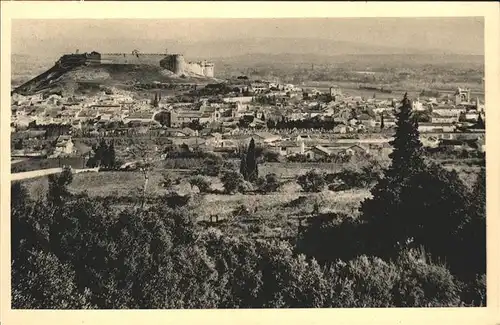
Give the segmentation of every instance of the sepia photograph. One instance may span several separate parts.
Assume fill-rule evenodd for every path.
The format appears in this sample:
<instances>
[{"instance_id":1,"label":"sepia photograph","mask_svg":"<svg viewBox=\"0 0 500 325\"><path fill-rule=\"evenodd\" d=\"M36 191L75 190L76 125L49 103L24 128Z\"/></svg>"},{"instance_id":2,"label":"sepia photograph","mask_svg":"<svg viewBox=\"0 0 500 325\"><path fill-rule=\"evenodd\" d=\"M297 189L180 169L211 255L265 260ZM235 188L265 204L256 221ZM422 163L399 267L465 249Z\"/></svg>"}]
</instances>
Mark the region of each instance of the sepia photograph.
<instances>
[{"instance_id":1,"label":"sepia photograph","mask_svg":"<svg viewBox=\"0 0 500 325\"><path fill-rule=\"evenodd\" d=\"M485 93L485 18L480 16L434 17L360 17L278 17L274 18L19 18L10 20L10 95L10 122L10 140L3 139L2 152L10 154L10 187L10 308L14 310L205 309L270 309L426 307L487 307L486 182L486 121L490 118Z\"/></svg>"}]
</instances>

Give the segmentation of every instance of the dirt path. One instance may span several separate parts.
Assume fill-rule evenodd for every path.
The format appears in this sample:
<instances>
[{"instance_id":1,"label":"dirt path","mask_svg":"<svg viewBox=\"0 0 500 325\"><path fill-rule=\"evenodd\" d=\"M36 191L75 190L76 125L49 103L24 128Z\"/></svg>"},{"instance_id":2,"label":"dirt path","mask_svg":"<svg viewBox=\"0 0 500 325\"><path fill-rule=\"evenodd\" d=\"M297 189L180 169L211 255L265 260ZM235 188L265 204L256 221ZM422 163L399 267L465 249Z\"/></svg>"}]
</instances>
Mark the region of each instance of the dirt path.
<instances>
[{"instance_id":1,"label":"dirt path","mask_svg":"<svg viewBox=\"0 0 500 325\"><path fill-rule=\"evenodd\" d=\"M26 172L16 173L12 173L11 176L11 181L15 181L34 178L39 177L45 176L62 172L64 168L50 168L48 169L44 169ZM92 169L74 169L71 171L75 174L85 172L98 172L98 171L97 167Z\"/></svg>"},{"instance_id":2,"label":"dirt path","mask_svg":"<svg viewBox=\"0 0 500 325\"><path fill-rule=\"evenodd\" d=\"M16 159L18 160L13 160L11 161L11 165L13 165L26 160L28 159Z\"/></svg>"}]
</instances>

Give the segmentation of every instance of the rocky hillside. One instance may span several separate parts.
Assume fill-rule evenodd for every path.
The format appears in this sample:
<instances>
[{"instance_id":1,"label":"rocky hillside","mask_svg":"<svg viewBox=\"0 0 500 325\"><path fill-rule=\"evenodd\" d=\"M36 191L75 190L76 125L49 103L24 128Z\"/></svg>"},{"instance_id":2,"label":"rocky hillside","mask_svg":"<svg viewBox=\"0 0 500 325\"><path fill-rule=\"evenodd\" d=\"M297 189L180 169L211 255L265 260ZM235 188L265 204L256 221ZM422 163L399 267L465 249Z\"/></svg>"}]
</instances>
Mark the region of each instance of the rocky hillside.
<instances>
[{"instance_id":1,"label":"rocky hillside","mask_svg":"<svg viewBox=\"0 0 500 325\"><path fill-rule=\"evenodd\" d=\"M84 85L93 84L97 85L110 86L123 89L129 89L137 83L152 83L156 82L167 83L207 83L213 79L194 75L175 75L169 71L156 66L138 65L126 65L104 64L97 66L80 66L65 68L56 65L34 78L14 89L14 93L29 95L40 92L59 92L65 94L73 94L78 93L80 88Z\"/></svg>"}]
</instances>

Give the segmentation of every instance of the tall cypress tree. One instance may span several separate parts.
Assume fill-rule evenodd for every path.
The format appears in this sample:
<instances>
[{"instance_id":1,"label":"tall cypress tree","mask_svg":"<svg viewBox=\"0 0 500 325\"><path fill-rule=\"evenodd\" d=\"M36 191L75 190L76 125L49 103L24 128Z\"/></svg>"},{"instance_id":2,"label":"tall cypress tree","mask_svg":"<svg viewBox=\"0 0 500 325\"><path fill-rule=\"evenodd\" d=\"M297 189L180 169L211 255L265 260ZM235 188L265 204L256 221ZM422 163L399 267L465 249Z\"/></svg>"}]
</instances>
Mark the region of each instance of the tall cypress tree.
<instances>
[{"instance_id":1,"label":"tall cypress tree","mask_svg":"<svg viewBox=\"0 0 500 325\"><path fill-rule=\"evenodd\" d=\"M248 147L246 158L246 162L247 180L251 181L255 181L258 177L258 170L256 158L255 143L254 139L252 138Z\"/></svg>"},{"instance_id":2,"label":"tall cypress tree","mask_svg":"<svg viewBox=\"0 0 500 325\"><path fill-rule=\"evenodd\" d=\"M381 117L381 121L380 128L383 129L384 129L385 125L384 124L384 116L383 111Z\"/></svg>"},{"instance_id":3,"label":"tall cypress tree","mask_svg":"<svg viewBox=\"0 0 500 325\"><path fill-rule=\"evenodd\" d=\"M401 222L398 212L402 203L401 196L403 189L410 180L411 176L421 171L425 165L421 153L422 144L419 139L418 124L412 115L411 103L406 94L396 115L397 119L396 130L394 138L390 143L393 147L393 151L389 156L393 162L385 172L384 176L371 190L372 198L367 199L362 202L360 209L362 213L362 218L370 224L370 231L367 239L370 244L367 248L372 249L376 252L391 250L390 246L399 241L402 234L398 233L399 229L390 230L389 227L399 227Z\"/></svg>"},{"instance_id":4,"label":"tall cypress tree","mask_svg":"<svg viewBox=\"0 0 500 325\"><path fill-rule=\"evenodd\" d=\"M411 169L421 167L423 162L421 154L422 154L422 144L419 137L418 124L417 120L413 115L411 101L407 98L407 94L406 92L401 103L402 104L399 110L396 114L397 119L396 128L396 132L394 138L390 143L394 148L393 152L388 156L392 161L391 170L402 176L406 176Z\"/></svg>"},{"instance_id":5,"label":"tall cypress tree","mask_svg":"<svg viewBox=\"0 0 500 325\"><path fill-rule=\"evenodd\" d=\"M153 100L152 105L154 107L159 107L159 100L158 93L155 93L155 96Z\"/></svg>"},{"instance_id":6,"label":"tall cypress tree","mask_svg":"<svg viewBox=\"0 0 500 325\"><path fill-rule=\"evenodd\" d=\"M106 166L107 162L107 153L108 149L107 144L104 138L103 137L100 141L95 154L95 158L98 164L98 166Z\"/></svg>"},{"instance_id":7,"label":"tall cypress tree","mask_svg":"<svg viewBox=\"0 0 500 325\"><path fill-rule=\"evenodd\" d=\"M485 129L485 123L481 115L482 114L479 114L477 122L475 125L475 128L480 129Z\"/></svg>"},{"instance_id":8,"label":"tall cypress tree","mask_svg":"<svg viewBox=\"0 0 500 325\"><path fill-rule=\"evenodd\" d=\"M116 155L114 147L114 141L111 141L111 142L108 147L108 165L107 167L111 168L115 166L116 162Z\"/></svg>"}]
</instances>

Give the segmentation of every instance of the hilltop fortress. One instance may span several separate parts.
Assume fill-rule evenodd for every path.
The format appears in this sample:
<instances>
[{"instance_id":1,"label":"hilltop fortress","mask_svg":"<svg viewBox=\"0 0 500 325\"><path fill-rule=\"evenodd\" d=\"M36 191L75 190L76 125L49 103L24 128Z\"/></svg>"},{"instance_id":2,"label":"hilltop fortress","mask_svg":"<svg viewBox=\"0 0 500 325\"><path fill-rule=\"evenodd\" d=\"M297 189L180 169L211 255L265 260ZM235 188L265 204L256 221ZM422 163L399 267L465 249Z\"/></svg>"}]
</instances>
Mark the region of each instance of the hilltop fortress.
<instances>
[{"instance_id":1,"label":"hilltop fortress","mask_svg":"<svg viewBox=\"0 0 500 325\"><path fill-rule=\"evenodd\" d=\"M136 51L129 53L100 53L93 51L94 52L81 54L77 53L64 55L56 62L56 66L63 68L67 68L80 65L99 65L103 64L132 65L148 65L159 66L172 72L179 75L186 74L192 74L214 78L214 63L206 61L187 62L182 54L143 53Z\"/></svg>"}]
</instances>

